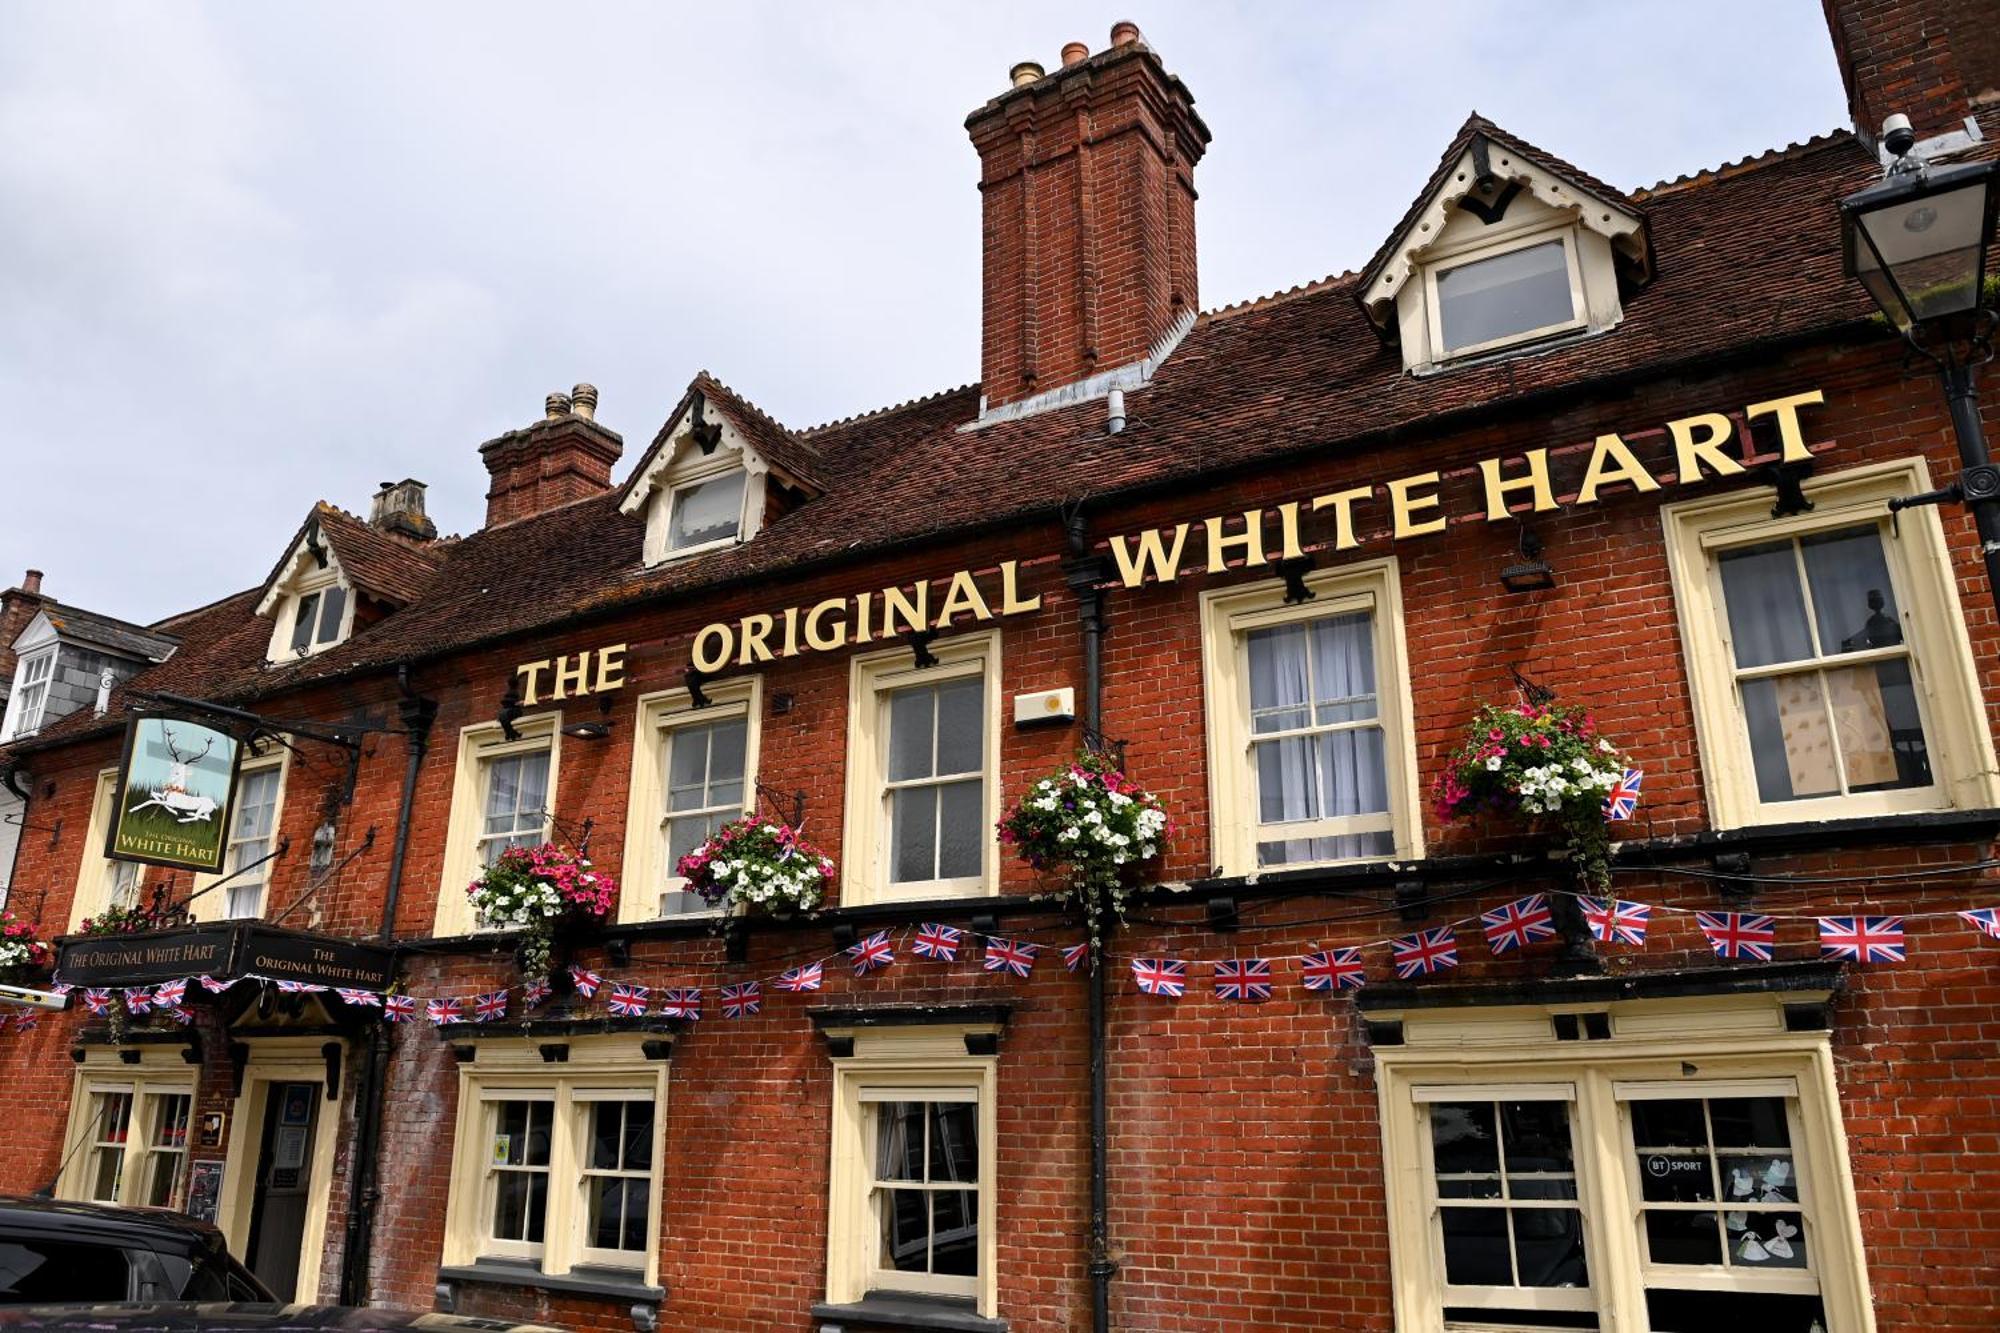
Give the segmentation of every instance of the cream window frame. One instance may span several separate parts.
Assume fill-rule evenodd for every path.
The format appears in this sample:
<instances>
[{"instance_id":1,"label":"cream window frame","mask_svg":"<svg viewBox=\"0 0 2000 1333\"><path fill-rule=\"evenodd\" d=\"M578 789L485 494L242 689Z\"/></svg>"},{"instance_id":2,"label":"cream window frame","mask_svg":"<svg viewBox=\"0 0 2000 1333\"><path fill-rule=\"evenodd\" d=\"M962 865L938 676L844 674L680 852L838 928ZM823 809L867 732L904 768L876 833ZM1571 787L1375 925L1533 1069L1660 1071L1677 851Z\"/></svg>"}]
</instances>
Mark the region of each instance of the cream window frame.
<instances>
[{"instance_id":1,"label":"cream window frame","mask_svg":"<svg viewBox=\"0 0 2000 1333\"><path fill-rule=\"evenodd\" d=\"M5 710L4 726L0 726L0 743L37 732L46 718L49 694L52 688L61 646L59 642L51 642L44 646L20 653ZM35 690L39 691L35 698L33 717L28 716L28 695ZM39 666L43 674L31 680L31 675Z\"/></svg>"},{"instance_id":2,"label":"cream window frame","mask_svg":"<svg viewBox=\"0 0 2000 1333\"><path fill-rule=\"evenodd\" d=\"M1768 1095L1771 1088L1788 1089L1802 1216L1808 1219L1809 1281L1802 1283L1775 1270L1749 1285L1679 1268L1659 1270L1677 1286L1702 1289L1817 1290L1825 1309L1827 1333L1873 1333L1873 1314L1829 1033L1787 1031L1785 1004L1822 998L1820 992L1613 1001L1606 1006L1612 1038L1585 1042L1555 1040L1550 1016L1576 1006L1505 1006L1384 1011L1370 1017L1403 1019L1405 1045L1378 1047L1375 1053L1391 1249L1391 1281L1397 1328L1410 1333L1448 1333L1481 1325L1444 1321L1442 1310L1468 1288L1445 1288L1426 1114L1430 1101L1525 1098L1530 1089L1574 1097L1572 1137L1592 1304L1604 1328L1643 1327L1647 1276L1628 1107L1634 1096ZM1556 1308L1567 1297L1523 1290L1514 1308Z\"/></svg>"},{"instance_id":3,"label":"cream window frame","mask_svg":"<svg viewBox=\"0 0 2000 1333\"><path fill-rule=\"evenodd\" d=\"M652 483L655 488L648 499L643 561L648 567L675 562L716 550L742 545L753 539L762 526L769 469L746 447L719 447L710 455L690 454L677 461ZM669 546L674 501L677 494L738 471L745 476L737 533L727 537L678 548Z\"/></svg>"},{"instance_id":4,"label":"cream window frame","mask_svg":"<svg viewBox=\"0 0 2000 1333\"><path fill-rule=\"evenodd\" d=\"M742 715L746 720L743 801L743 814L754 811L761 739L762 677L748 676L712 683L703 689L711 702L707 708L694 709L690 692L682 688L644 694L636 701L626 828L617 919L621 923L712 916L713 912L687 912L663 919L658 910L660 896L685 884L666 863L666 770L674 731Z\"/></svg>"},{"instance_id":5,"label":"cream window frame","mask_svg":"<svg viewBox=\"0 0 2000 1333\"><path fill-rule=\"evenodd\" d=\"M96 1160L94 1103L99 1095L127 1093L132 1099L116 1203L143 1205L153 1157L152 1130L164 1098L187 1097L191 1113L196 1091L196 1071L180 1059L180 1049L139 1048L140 1062L126 1065L115 1048L85 1048L84 1058L73 1077L70 1111L63 1142L65 1162L56 1184L56 1198L89 1202L92 1170ZM176 1151L179 1160L169 1206L177 1206L185 1196L190 1144Z\"/></svg>"},{"instance_id":6,"label":"cream window frame","mask_svg":"<svg viewBox=\"0 0 2000 1333\"><path fill-rule=\"evenodd\" d=\"M1928 467L1920 456L1845 470L1804 483L1811 511L1773 520L1767 490L1739 490L1662 507L1662 518L1711 824L1720 829L1957 808L1976 809L2000 805L2000 771L1942 524L1934 508L1906 509L1890 530L1887 500L1931 490ZM1896 597L1933 776L1929 786L1764 803L1758 793L1715 555L1724 549L1860 525L1878 525Z\"/></svg>"},{"instance_id":7,"label":"cream window frame","mask_svg":"<svg viewBox=\"0 0 2000 1333\"><path fill-rule=\"evenodd\" d=\"M828 1209L827 1301L836 1305L859 1302L874 1292L901 1294L970 1294L979 1316L997 1318L998 1271L997 1208L997 1111L998 1057L968 1055L965 1037L999 1033L999 1026L989 1021L927 1025L827 1028L827 1037L852 1039L854 1054L834 1059ZM879 1279L880 1221L872 1205L875 1180L867 1104L895 1099L899 1092L911 1100L971 1099L978 1107L979 1274L968 1284L908 1280L928 1275L893 1274L885 1286Z\"/></svg>"},{"instance_id":8,"label":"cream window frame","mask_svg":"<svg viewBox=\"0 0 2000 1333\"><path fill-rule=\"evenodd\" d=\"M1438 246L1424 258L1423 294L1430 360L1437 365L1459 361L1527 343L1535 342L1588 327L1590 317L1576 223L1565 221L1459 247ZM1460 347L1446 347L1437 284L1440 275L1464 266L1552 242L1562 243L1568 278L1572 314L1569 319Z\"/></svg>"},{"instance_id":9,"label":"cream window frame","mask_svg":"<svg viewBox=\"0 0 2000 1333\"><path fill-rule=\"evenodd\" d=\"M356 591L329 549L327 567L295 575L285 583L283 595L276 603L273 629L265 659L274 665L302 660L344 643L352 634L357 601ZM319 624L323 609L316 605L312 638L304 649L295 651L292 646L293 632L300 603L307 597L337 586L344 590L345 596L339 627L333 640L319 640Z\"/></svg>"},{"instance_id":10,"label":"cream window frame","mask_svg":"<svg viewBox=\"0 0 2000 1333\"><path fill-rule=\"evenodd\" d=\"M1240 587L1207 590L1200 597L1212 862L1221 874L1258 874L1255 778L1249 758L1253 741L1245 637L1249 631L1364 610L1373 614L1378 710L1383 732L1393 851L1389 856L1337 862L1297 862L1268 868L1273 872L1307 865L1417 859L1424 853L1418 787L1413 705L1397 559L1388 558L1312 571L1304 580L1314 599L1294 605L1285 604L1286 582L1274 579Z\"/></svg>"},{"instance_id":11,"label":"cream window frame","mask_svg":"<svg viewBox=\"0 0 2000 1333\"><path fill-rule=\"evenodd\" d=\"M658 1255L662 1241L665 1126L668 1109L669 1062L647 1059L641 1047L648 1033L571 1036L569 1060L561 1065L546 1064L534 1045L498 1040L477 1042L477 1059L461 1065L442 1261L446 1267L471 1266L483 1258L534 1262L545 1275L560 1276L577 1268L610 1269L639 1274L648 1285L658 1285ZM643 1254L592 1248L583 1244L587 1213L583 1198L584 1164L588 1159L588 1107L596 1100L650 1100L655 1104L647 1245ZM537 1246L516 1242L495 1242L487 1235L494 1202L490 1185L491 1136L486 1108L504 1100L548 1100L553 1106L544 1240Z\"/></svg>"},{"instance_id":12,"label":"cream window frame","mask_svg":"<svg viewBox=\"0 0 2000 1333\"><path fill-rule=\"evenodd\" d=\"M549 760L543 837L547 838L558 796L561 749L561 710L554 710L517 719L514 724L518 739L510 741L496 721L471 725L461 729L454 770L454 780L433 930L438 937L474 934L480 929L464 889L480 874L479 849L484 823L487 761L547 749Z\"/></svg>"},{"instance_id":13,"label":"cream window frame","mask_svg":"<svg viewBox=\"0 0 2000 1333\"><path fill-rule=\"evenodd\" d=\"M226 858L235 841L233 826L225 831L225 861L223 874L194 876L194 892L189 903L190 914L197 921L233 919L226 914L227 895L244 880L231 879L219 889L212 888L231 875ZM278 774L276 800L273 807L270 840L274 852L282 826L286 790L289 779L291 751L286 745L273 742L275 753L242 762L238 775L238 793L244 779L254 773L275 770ZM243 919L263 919L268 915L273 874L282 858L274 858L261 865L261 907L256 917ZM239 805L232 799L230 813L233 822Z\"/></svg>"},{"instance_id":14,"label":"cream window frame","mask_svg":"<svg viewBox=\"0 0 2000 1333\"><path fill-rule=\"evenodd\" d=\"M999 862L997 843L990 834L1001 814L1002 663L1000 631L992 630L936 641L929 647L938 664L920 670L913 665L911 650L906 645L854 657L850 675L846 798L841 900L843 905L990 896L998 892ZM890 791L888 784L889 696L899 689L974 677L983 678L983 829L982 869L979 875L892 885L890 879L891 838Z\"/></svg>"},{"instance_id":15,"label":"cream window frame","mask_svg":"<svg viewBox=\"0 0 2000 1333\"><path fill-rule=\"evenodd\" d=\"M101 914L129 889L132 898L128 905L137 905L143 886L143 866L136 862L115 860L103 854L109 833L118 769L112 768L99 771L81 853L78 874L73 893L67 933L77 933L84 920Z\"/></svg>"}]
</instances>

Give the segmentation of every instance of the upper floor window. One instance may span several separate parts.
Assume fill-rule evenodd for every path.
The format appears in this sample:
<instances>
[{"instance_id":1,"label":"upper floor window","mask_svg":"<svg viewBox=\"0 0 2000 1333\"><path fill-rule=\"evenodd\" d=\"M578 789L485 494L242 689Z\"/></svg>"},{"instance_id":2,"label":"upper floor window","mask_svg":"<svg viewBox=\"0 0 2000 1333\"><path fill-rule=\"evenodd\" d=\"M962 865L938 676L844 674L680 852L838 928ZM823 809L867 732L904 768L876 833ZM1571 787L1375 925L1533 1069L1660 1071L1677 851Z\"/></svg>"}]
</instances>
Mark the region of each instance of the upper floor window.
<instances>
[{"instance_id":1,"label":"upper floor window","mask_svg":"<svg viewBox=\"0 0 2000 1333\"><path fill-rule=\"evenodd\" d=\"M233 919L262 917L267 905L267 889L274 863L271 859L283 791L285 764L277 758L255 765L245 764L240 773L222 874L229 878L222 885L222 915Z\"/></svg>"},{"instance_id":2,"label":"upper floor window","mask_svg":"<svg viewBox=\"0 0 2000 1333\"><path fill-rule=\"evenodd\" d=\"M676 874L677 863L726 824L752 811L755 803L760 681L752 676L708 685L708 706L697 710L685 689L646 696L639 703L638 743L634 751L619 919L629 921L706 912L709 905Z\"/></svg>"},{"instance_id":3,"label":"upper floor window","mask_svg":"<svg viewBox=\"0 0 2000 1333\"><path fill-rule=\"evenodd\" d=\"M434 928L438 936L471 933L478 925L463 889L511 847L532 847L549 840L560 756L560 712L550 712L516 720L512 740L498 723L480 723L461 730Z\"/></svg>"},{"instance_id":4,"label":"upper floor window","mask_svg":"<svg viewBox=\"0 0 2000 1333\"><path fill-rule=\"evenodd\" d=\"M117 772L114 768L99 773L71 904L68 928L74 934L85 921L101 915L107 908L131 909L139 904L143 867L137 862L109 858L102 853L112 824Z\"/></svg>"},{"instance_id":5,"label":"upper floor window","mask_svg":"<svg viewBox=\"0 0 2000 1333\"><path fill-rule=\"evenodd\" d=\"M59 648L53 645L21 656L17 664L14 683L7 707L4 727L0 729L0 742L35 732L41 726L46 708Z\"/></svg>"},{"instance_id":6,"label":"upper floor window","mask_svg":"<svg viewBox=\"0 0 2000 1333\"><path fill-rule=\"evenodd\" d=\"M1851 470L1807 485L1812 510L1773 521L1767 493L1736 493L1670 506L1663 513L1713 820L1720 827L1992 804L1997 796L1992 742L1937 516L1928 510L1903 513L1893 527L1884 514L1887 499L1929 489L1922 463L1912 460Z\"/></svg>"},{"instance_id":7,"label":"upper floor window","mask_svg":"<svg viewBox=\"0 0 2000 1333\"><path fill-rule=\"evenodd\" d=\"M321 590L302 594L295 602L289 646L293 656L305 656L320 648L333 645L340 640L347 599L346 589L336 583Z\"/></svg>"},{"instance_id":8,"label":"upper floor window","mask_svg":"<svg viewBox=\"0 0 2000 1333\"><path fill-rule=\"evenodd\" d=\"M709 479L674 486L671 491L667 546L672 554L736 540L743 525L743 505L747 475L740 467Z\"/></svg>"},{"instance_id":9,"label":"upper floor window","mask_svg":"<svg viewBox=\"0 0 2000 1333\"><path fill-rule=\"evenodd\" d=\"M310 656L345 641L353 632L354 598L337 564L330 561L324 568L313 569L282 583L266 597L274 622L267 661L284 662Z\"/></svg>"},{"instance_id":10,"label":"upper floor window","mask_svg":"<svg viewBox=\"0 0 2000 1333\"><path fill-rule=\"evenodd\" d=\"M1514 244L1476 258L1438 263L1428 276L1436 315L1437 349L1441 357L1459 356L1577 328L1582 322L1581 284L1575 259L1573 234L1567 229L1552 239Z\"/></svg>"}]
</instances>

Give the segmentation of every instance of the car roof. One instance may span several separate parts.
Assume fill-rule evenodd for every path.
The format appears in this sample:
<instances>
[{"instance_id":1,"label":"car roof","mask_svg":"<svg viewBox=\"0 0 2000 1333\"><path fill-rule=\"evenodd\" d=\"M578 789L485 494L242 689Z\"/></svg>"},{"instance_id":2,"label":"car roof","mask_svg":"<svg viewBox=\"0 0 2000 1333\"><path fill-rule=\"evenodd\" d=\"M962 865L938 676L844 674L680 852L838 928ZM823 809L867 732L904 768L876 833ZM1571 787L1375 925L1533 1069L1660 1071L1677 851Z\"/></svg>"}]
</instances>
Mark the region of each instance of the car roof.
<instances>
[{"instance_id":1,"label":"car roof","mask_svg":"<svg viewBox=\"0 0 2000 1333\"><path fill-rule=\"evenodd\" d=\"M413 1329L499 1333L562 1333L549 1326L434 1313L373 1308L276 1304L171 1302L161 1303L0 1306L0 1329L74 1329L86 1320L88 1328L109 1333L194 1333L211 1329L258 1330L264 1333L332 1329L400 1330Z\"/></svg>"},{"instance_id":2,"label":"car roof","mask_svg":"<svg viewBox=\"0 0 2000 1333\"><path fill-rule=\"evenodd\" d=\"M214 1225L168 1209L147 1208L0 1194L0 1235L11 1230L28 1230L37 1236L56 1237L72 1236L144 1238L149 1244L165 1243L184 1248L212 1248L220 1244L220 1233Z\"/></svg>"}]
</instances>

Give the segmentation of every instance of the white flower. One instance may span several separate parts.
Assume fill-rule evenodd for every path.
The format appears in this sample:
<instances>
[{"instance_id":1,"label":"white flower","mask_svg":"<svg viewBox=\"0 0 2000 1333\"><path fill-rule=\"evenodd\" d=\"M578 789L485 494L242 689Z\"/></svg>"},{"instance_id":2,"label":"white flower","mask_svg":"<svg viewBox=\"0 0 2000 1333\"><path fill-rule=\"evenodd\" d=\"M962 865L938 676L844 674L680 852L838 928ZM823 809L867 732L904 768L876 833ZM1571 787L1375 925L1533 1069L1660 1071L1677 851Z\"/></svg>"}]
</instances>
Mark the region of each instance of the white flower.
<instances>
[{"instance_id":1,"label":"white flower","mask_svg":"<svg viewBox=\"0 0 2000 1333\"><path fill-rule=\"evenodd\" d=\"M1502 766L1502 756L1494 755L1488 758L1486 762L1486 767L1488 771L1498 771Z\"/></svg>"}]
</instances>

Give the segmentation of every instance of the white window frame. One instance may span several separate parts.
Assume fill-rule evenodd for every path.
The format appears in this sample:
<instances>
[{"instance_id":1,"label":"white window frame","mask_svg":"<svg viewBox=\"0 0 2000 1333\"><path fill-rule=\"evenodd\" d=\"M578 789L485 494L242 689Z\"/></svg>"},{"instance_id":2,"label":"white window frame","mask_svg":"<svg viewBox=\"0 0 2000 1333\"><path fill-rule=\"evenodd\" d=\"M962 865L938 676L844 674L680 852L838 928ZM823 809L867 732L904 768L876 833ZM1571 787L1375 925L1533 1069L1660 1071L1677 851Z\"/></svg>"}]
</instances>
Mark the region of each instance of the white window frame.
<instances>
[{"instance_id":1,"label":"white window frame","mask_svg":"<svg viewBox=\"0 0 2000 1333\"><path fill-rule=\"evenodd\" d=\"M505 1040L479 1041L477 1060L460 1065L458 1105L447 1208L443 1262L447 1266L470 1266L485 1258L532 1263L548 1276L560 1276L579 1268L624 1270L656 1286L661 1235L669 1061L647 1059L641 1047L649 1034L631 1033L569 1037L569 1058L563 1065L546 1064L534 1045ZM584 1244L588 1213L584 1198L591 1103L604 1100L651 1100L654 1106L647 1243L643 1253L593 1248ZM490 1234L493 1207L491 1106L507 1100L546 1100L552 1108L547 1204L542 1243L496 1240Z\"/></svg>"},{"instance_id":2,"label":"white window frame","mask_svg":"<svg viewBox=\"0 0 2000 1333\"><path fill-rule=\"evenodd\" d=\"M112 768L98 772L68 920L68 932L75 933L85 919L94 918L113 905L137 906L143 891L144 868L140 863L113 859L103 854L111 825L117 770Z\"/></svg>"},{"instance_id":3,"label":"white window frame","mask_svg":"<svg viewBox=\"0 0 2000 1333\"><path fill-rule=\"evenodd\" d=\"M827 1029L826 1036L853 1040L853 1055L833 1059L834 1085L828 1215L828 1301L837 1305L861 1301L872 1293L970 1296L979 1315L997 1318L998 1271L997 1086L998 1057L968 1055L965 1037L999 1033L999 1026L988 1021L926 1025ZM874 1207L875 1174L869 1103L898 1100L971 1100L978 1108L979 1273L971 1280L902 1273L878 1267L881 1224Z\"/></svg>"},{"instance_id":4,"label":"white window frame","mask_svg":"<svg viewBox=\"0 0 2000 1333\"><path fill-rule=\"evenodd\" d=\"M190 915L201 921L235 919L227 910L230 895L250 882L259 887L259 910L254 916L241 919L260 919L268 915L273 874L280 861L277 857L266 861L252 874L260 877L231 879L219 888L212 887L235 872L229 861L237 844L233 824L240 803L232 801L230 811L232 826L225 831L225 859L223 871L217 875L196 875L194 883L194 894L189 903ZM255 773L275 771L277 784L269 841L273 852L281 832L291 753L284 745L272 742L272 754L243 760L239 770L238 791L240 795L243 781Z\"/></svg>"},{"instance_id":5,"label":"white window frame","mask_svg":"<svg viewBox=\"0 0 2000 1333\"><path fill-rule=\"evenodd\" d=\"M329 550L327 567L293 575L283 585L283 595L275 603L274 626L266 657L273 664L302 660L343 643L351 636L357 603L356 591ZM321 593L336 586L344 590L345 595L340 623L334 638L322 641L318 636L322 609L316 604L312 639L303 650L295 651L292 646L293 632L300 605L306 597Z\"/></svg>"},{"instance_id":6,"label":"white window frame","mask_svg":"<svg viewBox=\"0 0 2000 1333\"><path fill-rule=\"evenodd\" d=\"M850 677L845 843L848 850L842 861L842 903L907 902L994 895L998 890L1000 857L992 831L1001 816L1000 757L1002 705L1001 637L997 629L934 642L930 649L938 664L919 670L907 645L854 657ZM975 677L983 678L983 826L982 869L980 875L891 884L891 789L888 784L889 698L896 690Z\"/></svg>"},{"instance_id":7,"label":"white window frame","mask_svg":"<svg viewBox=\"0 0 2000 1333\"><path fill-rule=\"evenodd\" d=\"M543 837L548 838L558 797L561 753L561 711L555 710L514 720L517 739L509 741L496 721L463 727L460 734L442 873L434 919L434 933L439 936L467 935L481 930L464 890L481 872L480 858L487 787L488 760L546 749L549 756L547 790Z\"/></svg>"},{"instance_id":8,"label":"white window frame","mask_svg":"<svg viewBox=\"0 0 2000 1333\"><path fill-rule=\"evenodd\" d=\"M715 913L694 911L661 918L658 905L666 892L683 890L685 883L668 863L666 837L666 771L673 734L679 729L740 716L746 720L742 814L755 810L762 709L762 679L757 675L711 683L703 689L710 700L708 708L694 709L690 692L683 688L649 693L637 699L618 917L620 923L698 917Z\"/></svg>"},{"instance_id":9,"label":"white window frame","mask_svg":"<svg viewBox=\"0 0 2000 1333\"><path fill-rule=\"evenodd\" d=\"M1441 246L1425 256L1423 277L1425 307L1431 360L1437 364L1469 358L1522 344L1539 341L1584 328L1590 321L1575 222L1564 221L1503 237L1479 240L1460 247ZM1568 277L1572 313L1569 319L1460 347L1446 347L1437 285L1440 274L1512 252L1528 249L1551 242L1562 243Z\"/></svg>"},{"instance_id":10,"label":"white window frame","mask_svg":"<svg viewBox=\"0 0 2000 1333\"><path fill-rule=\"evenodd\" d=\"M2000 805L2000 777L1976 667L1958 596L1958 580L1937 512L1929 507L1905 510L1890 528L1886 501L1931 490L1927 464L1919 457L1861 466L1807 481L1803 489L1813 509L1782 519L1771 518L1768 490L1739 490L1663 507L1662 517L1711 823L1722 828ZM1930 786L1766 802L1759 795L1738 688L1734 656L1715 555L1731 548L1866 524L1881 527L1933 776Z\"/></svg>"},{"instance_id":11,"label":"white window frame","mask_svg":"<svg viewBox=\"0 0 2000 1333\"><path fill-rule=\"evenodd\" d=\"M1802 992L1613 1001L1606 1005L1610 1039L1560 1042L1552 1033L1553 1007L1521 1005L1378 1012L1370 1017L1402 1020L1405 1045L1376 1049L1396 1326L1411 1333L1450 1333L1484 1326L1444 1321L1447 1305L1595 1310L1604 1328L1642 1326L1648 1274L1687 1289L1818 1292L1825 1308L1827 1333L1866 1333L1873 1328L1867 1275L1828 1033L1787 1031L1784 1005L1824 995ZM1740 1280L1720 1268L1649 1267L1646 1259L1628 1105L1633 1098L1770 1095L1773 1088L1788 1096L1800 1201L1795 1210L1807 1219L1809 1270L1771 1270ZM1571 1130L1589 1289L1448 1287L1445 1283L1428 1115L1434 1101L1564 1099L1573 1105Z\"/></svg>"},{"instance_id":12,"label":"white window frame","mask_svg":"<svg viewBox=\"0 0 2000 1333\"><path fill-rule=\"evenodd\" d=\"M749 542L762 526L768 471L746 447L719 447L706 458L695 451L677 462L661 476L648 504L644 556L647 566L669 563ZM736 534L684 547L670 547L672 510L678 494L736 472L745 474Z\"/></svg>"},{"instance_id":13,"label":"white window frame","mask_svg":"<svg viewBox=\"0 0 2000 1333\"><path fill-rule=\"evenodd\" d=\"M21 652L17 659L15 673L7 703L4 726L0 728L0 743L38 732L46 717L48 700L53 686L61 644L52 642L46 645ZM29 715L28 692L38 688L40 692L33 706L33 715ZM30 680L31 675L38 666L45 672L38 680Z\"/></svg>"},{"instance_id":14,"label":"white window frame","mask_svg":"<svg viewBox=\"0 0 2000 1333\"><path fill-rule=\"evenodd\" d=\"M1259 874L1256 849L1259 830L1254 772L1250 760L1252 743L1247 642L1248 632L1364 610L1372 614L1379 719L1383 730L1392 854L1360 861L1409 860L1423 855L1421 808L1418 792L1412 700L1397 560L1388 558L1312 571L1305 581L1314 598L1295 605L1285 604L1286 583L1276 579L1239 587L1208 590L1200 598L1202 625L1212 860L1222 874ZM1263 868L1272 872L1328 862L1301 862Z\"/></svg>"},{"instance_id":15,"label":"white window frame","mask_svg":"<svg viewBox=\"0 0 2000 1333\"><path fill-rule=\"evenodd\" d=\"M165 1098L186 1097L192 1123L196 1086L195 1071L181 1060L179 1050L140 1048L138 1064L124 1064L117 1049L88 1047L73 1080L70 1113L64 1140L65 1164L57 1181L57 1198L91 1201L93 1176L97 1159L95 1106L98 1095L125 1093L132 1099L119 1186L114 1203L139 1206L146 1202L146 1188L158 1153L151 1139ZM176 1157L175 1180L167 1206L178 1207L186 1192L189 1143L167 1151Z\"/></svg>"}]
</instances>

